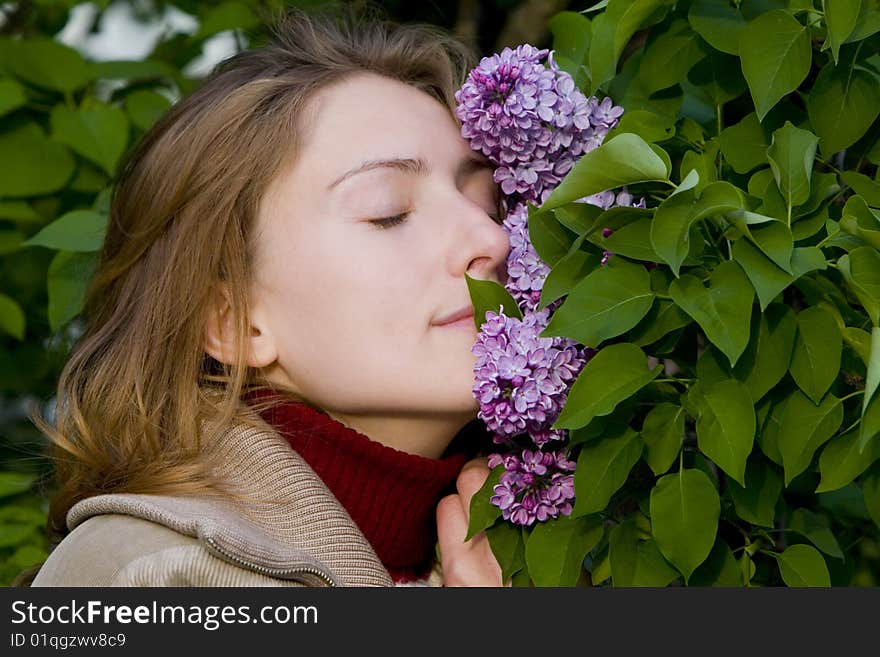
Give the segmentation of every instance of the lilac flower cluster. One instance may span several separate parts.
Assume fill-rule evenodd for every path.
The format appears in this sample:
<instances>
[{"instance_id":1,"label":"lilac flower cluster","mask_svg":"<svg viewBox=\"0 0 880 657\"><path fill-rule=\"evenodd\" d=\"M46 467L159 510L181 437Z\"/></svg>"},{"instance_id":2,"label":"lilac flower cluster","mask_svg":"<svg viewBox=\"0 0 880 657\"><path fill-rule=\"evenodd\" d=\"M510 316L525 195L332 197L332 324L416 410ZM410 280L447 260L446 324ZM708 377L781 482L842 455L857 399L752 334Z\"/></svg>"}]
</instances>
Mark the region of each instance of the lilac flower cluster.
<instances>
[{"instance_id":1,"label":"lilac flower cluster","mask_svg":"<svg viewBox=\"0 0 880 657\"><path fill-rule=\"evenodd\" d=\"M487 462L491 468L504 464L505 472L501 475L500 482L494 489L495 494L490 501L501 509L503 518L515 524L526 526L531 524L571 513L575 495L573 474L576 464L568 459L563 450L548 452L524 450L520 456L493 454Z\"/></svg>"},{"instance_id":2,"label":"lilac flower cluster","mask_svg":"<svg viewBox=\"0 0 880 657\"><path fill-rule=\"evenodd\" d=\"M514 49L506 48L499 54L483 58L456 94L456 113L462 124L462 133L473 149L481 152L496 165L495 178L506 195L516 201L543 201L570 170L580 156L600 145L608 131L615 126L623 111L607 98L600 102L595 97L587 98L576 86L572 77L560 69L553 59L551 51L524 44Z\"/></svg>"},{"instance_id":3,"label":"lilac flower cluster","mask_svg":"<svg viewBox=\"0 0 880 657\"><path fill-rule=\"evenodd\" d=\"M495 434L497 443L505 442L517 435L527 433L538 448L552 440L564 440L566 436L563 430L549 428L562 410L571 384L580 372L588 359L589 353L572 340L560 337L539 337L540 332L547 326L549 309L526 314L522 320L505 315L502 308L501 313L488 312L472 351L476 356L474 394L481 406L478 415Z\"/></svg>"},{"instance_id":4,"label":"lilac flower cluster","mask_svg":"<svg viewBox=\"0 0 880 657\"><path fill-rule=\"evenodd\" d=\"M523 320L500 313L488 312L472 351L476 355L474 395L481 406L478 415L494 433L494 440L505 453L490 456L490 468L503 464L505 470L491 500L511 523L526 526L571 513L574 500L574 463L567 458L567 430L550 428L564 406L570 387L595 351L566 338L540 338L560 300L538 311L543 284L550 270L535 251L528 234L528 203L541 205L581 156L599 146L624 112L609 99L588 98L576 88L573 78L554 62L552 53L526 44L483 59L456 95L456 113L462 124L462 133L473 149L481 152L496 166L495 175L510 209L503 224L510 241L506 288L523 313ZM616 205L635 205L626 189L616 193L609 191L579 200L606 208Z\"/></svg>"}]
</instances>

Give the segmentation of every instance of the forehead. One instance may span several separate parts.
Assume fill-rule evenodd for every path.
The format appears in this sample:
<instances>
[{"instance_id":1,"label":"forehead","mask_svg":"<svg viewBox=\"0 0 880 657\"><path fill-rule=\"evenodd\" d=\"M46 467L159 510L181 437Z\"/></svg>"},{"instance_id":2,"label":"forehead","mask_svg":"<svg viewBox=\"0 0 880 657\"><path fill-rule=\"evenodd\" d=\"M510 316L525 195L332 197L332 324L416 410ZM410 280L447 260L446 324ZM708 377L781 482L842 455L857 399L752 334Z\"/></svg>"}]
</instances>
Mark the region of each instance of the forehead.
<instances>
[{"instance_id":1,"label":"forehead","mask_svg":"<svg viewBox=\"0 0 880 657\"><path fill-rule=\"evenodd\" d=\"M308 127L298 159L317 173L336 174L360 163L366 159L400 157L420 157L429 161L446 157L459 158L470 151L449 109L424 91L398 81L372 74L359 74L339 82L319 92L310 102Z\"/></svg>"}]
</instances>

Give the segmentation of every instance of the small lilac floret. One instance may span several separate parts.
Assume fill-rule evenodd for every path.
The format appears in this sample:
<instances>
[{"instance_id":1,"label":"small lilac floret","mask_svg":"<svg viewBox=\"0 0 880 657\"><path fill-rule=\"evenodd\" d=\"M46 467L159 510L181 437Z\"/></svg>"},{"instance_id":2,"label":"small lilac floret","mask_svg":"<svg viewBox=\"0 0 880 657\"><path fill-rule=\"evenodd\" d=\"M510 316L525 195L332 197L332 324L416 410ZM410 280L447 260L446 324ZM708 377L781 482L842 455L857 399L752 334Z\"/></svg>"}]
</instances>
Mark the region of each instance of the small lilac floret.
<instances>
[{"instance_id":1,"label":"small lilac floret","mask_svg":"<svg viewBox=\"0 0 880 657\"><path fill-rule=\"evenodd\" d=\"M524 449L520 454L492 455L487 459L491 468L503 465L504 469L498 484L493 487L494 494L490 501L502 510L502 517L516 525L528 526L564 515L570 515L575 497L573 472L576 464L568 459L564 449L547 452Z\"/></svg>"}]
</instances>

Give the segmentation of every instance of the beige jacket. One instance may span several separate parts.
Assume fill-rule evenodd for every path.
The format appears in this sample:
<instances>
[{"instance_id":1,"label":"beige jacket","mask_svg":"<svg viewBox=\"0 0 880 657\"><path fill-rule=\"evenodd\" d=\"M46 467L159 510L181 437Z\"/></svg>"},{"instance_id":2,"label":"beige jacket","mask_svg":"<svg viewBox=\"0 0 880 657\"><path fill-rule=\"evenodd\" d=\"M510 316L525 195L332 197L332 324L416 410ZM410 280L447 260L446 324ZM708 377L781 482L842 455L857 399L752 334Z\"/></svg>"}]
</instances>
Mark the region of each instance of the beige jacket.
<instances>
[{"instance_id":1,"label":"beige jacket","mask_svg":"<svg viewBox=\"0 0 880 657\"><path fill-rule=\"evenodd\" d=\"M71 508L66 521L71 531L50 555L31 586L393 586L392 580L366 539L336 498L301 457L274 430L238 426L225 433L222 440L234 489L272 497L272 501L244 504L229 498L218 499L126 494L101 495L85 499ZM436 570L426 584L439 586L440 576Z\"/></svg>"}]
</instances>

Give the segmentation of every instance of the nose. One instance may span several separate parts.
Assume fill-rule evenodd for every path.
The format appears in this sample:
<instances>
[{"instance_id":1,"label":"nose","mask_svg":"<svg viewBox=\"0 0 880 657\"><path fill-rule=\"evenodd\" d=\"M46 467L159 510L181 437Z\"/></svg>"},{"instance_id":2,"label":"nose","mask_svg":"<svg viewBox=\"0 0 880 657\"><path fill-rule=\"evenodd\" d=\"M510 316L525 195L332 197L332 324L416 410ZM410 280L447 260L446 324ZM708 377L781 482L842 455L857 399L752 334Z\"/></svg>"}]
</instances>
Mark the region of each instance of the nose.
<instances>
[{"instance_id":1,"label":"nose","mask_svg":"<svg viewBox=\"0 0 880 657\"><path fill-rule=\"evenodd\" d=\"M506 263L510 247L509 237L505 229L491 217L480 207L464 197L456 214L458 220L451 222L455 227L449 254L451 273L457 277L467 273L470 277L483 280L491 280L503 284L507 278Z\"/></svg>"}]
</instances>

